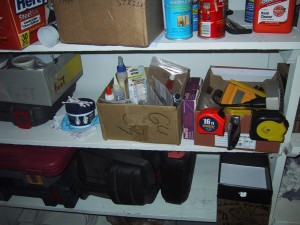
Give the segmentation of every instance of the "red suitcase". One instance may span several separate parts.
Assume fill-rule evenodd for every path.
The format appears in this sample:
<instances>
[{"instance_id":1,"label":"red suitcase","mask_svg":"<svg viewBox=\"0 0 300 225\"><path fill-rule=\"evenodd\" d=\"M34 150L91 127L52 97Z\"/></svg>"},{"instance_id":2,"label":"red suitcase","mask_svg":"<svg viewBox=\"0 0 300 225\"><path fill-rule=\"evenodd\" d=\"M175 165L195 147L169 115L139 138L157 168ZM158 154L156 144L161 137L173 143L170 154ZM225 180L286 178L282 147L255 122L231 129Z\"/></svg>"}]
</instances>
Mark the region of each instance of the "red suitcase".
<instances>
[{"instance_id":1,"label":"red suitcase","mask_svg":"<svg viewBox=\"0 0 300 225\"><path fill-rule=\"evenodd\" d=\"M42 198L46 206L55 206L58 204L62 204L66 207L71 208L75 206L79 197L77 185L77 171L75 161L73 159L76 153L75 149L63 147L55 147L37 146L0 144L0 200L8 201L12 195L17 195Z\"/></svg>"}]
</instances>

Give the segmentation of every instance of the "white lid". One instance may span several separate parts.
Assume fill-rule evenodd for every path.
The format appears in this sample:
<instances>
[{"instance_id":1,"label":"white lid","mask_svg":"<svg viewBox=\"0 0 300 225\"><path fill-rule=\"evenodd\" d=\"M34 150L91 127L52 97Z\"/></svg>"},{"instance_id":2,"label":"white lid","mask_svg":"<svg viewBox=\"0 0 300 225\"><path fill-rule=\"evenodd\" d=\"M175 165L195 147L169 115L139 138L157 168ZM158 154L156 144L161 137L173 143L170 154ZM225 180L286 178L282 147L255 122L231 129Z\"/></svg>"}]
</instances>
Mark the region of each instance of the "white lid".
<instances>
[{"instance_id":1,"label":"white lid","mask_svg":"<svg viewBox=\"0 0 300 225\"><path fill-rule=\"evenodd\" d=\"M38 40L46 47L50 47L48 48L55 46L59 41L59 34L57 30L57 29L50 25L46 26L39 29L37 34L38 36Z\"/></svg>"},{"instance_id":2,"label":"white lid","mask_svg":"<svg viewBox=\"0 0 300 225\"><path fill-rule=\"evenodd\" d=\"M175 74L170 74L169 79L171 80L175 80Z\"/></svg>"},{"instance_id":3,"label":"white lid","mask_svg":"<svg viewBox=\"0 0 300 225\"><path fill-rule=\"evenodd\" d=\"M114 94L112 93L109 95L105 93L105 99L109 101L111 101L115 99Z\"/></svg>"}]
</instances>

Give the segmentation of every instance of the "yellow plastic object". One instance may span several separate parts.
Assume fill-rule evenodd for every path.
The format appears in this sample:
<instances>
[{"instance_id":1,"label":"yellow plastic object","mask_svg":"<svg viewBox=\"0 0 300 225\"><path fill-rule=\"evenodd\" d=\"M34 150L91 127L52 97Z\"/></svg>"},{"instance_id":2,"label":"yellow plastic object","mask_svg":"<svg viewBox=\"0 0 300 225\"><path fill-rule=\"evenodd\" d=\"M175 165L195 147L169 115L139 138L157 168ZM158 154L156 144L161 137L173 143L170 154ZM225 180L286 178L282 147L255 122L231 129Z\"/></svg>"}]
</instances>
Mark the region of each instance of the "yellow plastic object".
<instances>
[{"instance_id":1,"label":"yellow plastic object","mask_svg":"<svg viewBox=\"0 0 300 225\"><path fill-rule=\"evenodd\" d=\"M259 96L260 97L266 97L265 93L254 88L248 86L242 83L235 80L230 80L222 96L221 101L222 104L237 104L246 102L251 100Z\"/></svg>"},{"instance_id":2,"label":"yellow plastic object","mask_svg":"<svg viewBox=\"0 0 300 225\"><path fill-rule=\"evenodd\" d=\"M234 115L240 115L238 116L242 117L246 115L251 115L251 111L250 109L246 109L241 107L236 108L234 107L226 107L224 110L225 114Z\"/></svg>"},{"instance_id":3,"label":"yellow plastic object","mask_svg":"<svg viewBox=\"0 0 300 225\"><path fill-rule=\"evenodd\" d=\"M286 125L284 123L280 123L273 121L266 121L262 122L257 126L256 131L257 133L260 137L269 141L276 141L283 142L285 133L286 133L287 129Z\"/></svg>"}]
</instances>

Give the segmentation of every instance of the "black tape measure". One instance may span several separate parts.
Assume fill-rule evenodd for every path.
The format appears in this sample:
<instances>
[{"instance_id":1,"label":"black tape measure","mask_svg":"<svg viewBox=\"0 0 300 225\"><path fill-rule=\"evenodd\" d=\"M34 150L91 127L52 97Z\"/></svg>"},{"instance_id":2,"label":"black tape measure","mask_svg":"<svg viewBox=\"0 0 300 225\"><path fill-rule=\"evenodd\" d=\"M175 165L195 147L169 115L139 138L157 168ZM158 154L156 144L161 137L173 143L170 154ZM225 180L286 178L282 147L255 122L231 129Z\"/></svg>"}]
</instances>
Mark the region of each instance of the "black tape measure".
<instances>
[{"instance_id":1,"label":"black tape measure","mask_svg":"<svg viewBox=\"0 0 300 225\"><path fill-rule=\"evenodd\" d=\"M262 109L264 110L255 110L252 112L251 127L250 134L250 138L253 140L274 141L283 142L284 140L284 136L287 131L289 124L284 115L278 110L267 110Z\"/></svg>"}]
</instances>

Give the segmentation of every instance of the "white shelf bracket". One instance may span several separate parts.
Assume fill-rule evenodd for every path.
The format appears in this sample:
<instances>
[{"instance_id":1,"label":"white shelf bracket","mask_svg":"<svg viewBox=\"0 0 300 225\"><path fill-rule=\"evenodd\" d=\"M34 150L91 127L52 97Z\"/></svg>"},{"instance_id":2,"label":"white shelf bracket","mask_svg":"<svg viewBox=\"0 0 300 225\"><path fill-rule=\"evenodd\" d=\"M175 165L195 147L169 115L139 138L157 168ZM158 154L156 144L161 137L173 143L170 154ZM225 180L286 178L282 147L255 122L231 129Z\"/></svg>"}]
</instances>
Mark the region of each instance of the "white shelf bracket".
<instances>
[{"instance_id":1,"label":"white shelf bracket","mask_svg":"<svg viewBox=\"0 0 300 225\"><path fill-rule=\"evenodd\" d=\"M285 63L289 64L294 63L300 54L300 50L287 50L285 51L280 51L280 55L281 55Z\"/></svg>"}]
</instances>

